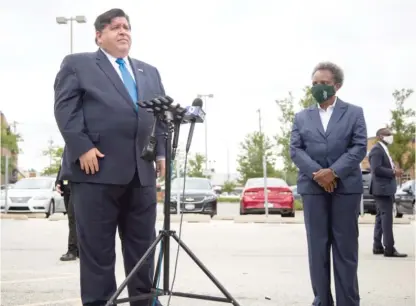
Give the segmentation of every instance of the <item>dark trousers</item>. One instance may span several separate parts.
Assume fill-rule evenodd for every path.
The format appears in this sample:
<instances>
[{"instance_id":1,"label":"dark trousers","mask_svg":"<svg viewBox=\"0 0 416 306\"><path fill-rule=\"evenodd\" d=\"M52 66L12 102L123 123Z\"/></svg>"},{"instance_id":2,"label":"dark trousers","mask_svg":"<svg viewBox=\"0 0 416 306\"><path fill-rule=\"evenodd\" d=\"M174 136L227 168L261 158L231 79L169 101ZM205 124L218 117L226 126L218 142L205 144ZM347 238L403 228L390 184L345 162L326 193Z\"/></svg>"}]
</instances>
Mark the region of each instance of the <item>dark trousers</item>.
<instances>
[{"instance_id":1,"label":"dark trousers","mask_svg":"<svg viewBox=\"0 0 416 306\"><path fill-rule=\"evenodd\" d=\"M374 230L374 237L373 248L383 249L383 245L387 252L393 252L394 250L393 222L393 202L394 200L392 196L374 196L377 211Z\"/></svg>"},{"instance_id":2,"label":"dark trousers","mask_svg":"<svg viewBox=\"0 0 416 306\"><path fill-rule=\"evenodd\" d=\"M78 253L78 246L76 228L76 224L74 211L74 207L72 199L71 194L67 192L65 192L63 196L64 198L64 202L65 208L67 213L69 230L68 241L68 249L67 251L71 253L76 254Z\"/></svg>"},{"instance_id":3,"label":"dark trousers","mask_svg":"<svg viewBox=\"0 0 416 306\"><path fill-rule=\"evenodd\" d=\"M155 239L156 205L156 190L154 186L148 187L141 187L137 174L129 185L112 185L81 183L73 183L71 192L75 206L79 247L81 286L81 297L83 305L105 305L106 302L116 290L115 265L116 258L115 249L115 236L118 229L121 242L126 276L130 272L151 244ZM142 293L149 293L152 286L154 270L154 253L146 263L131 280L128 286L129 296L136 296ZM129 304L133 306L146 306L150 304L147 299Z\"/></svg>"},{"instance_id":4,"label":"dark trousers","mask_svg":"<svg viewBox=\"0 0 416 306\"><path fill-rule=\"evenodd\" d=\"M359 232L358 225L359 207L361 198L361 194L351 194L347 195L335 194L324 194L320 195L303 195L304 215L307 238L310 274L313 292L315 296L313 305L320 306L331 306L335 304L331 293L331 272L330 253L332 248L336 297L336 306L360 306L360 301L357 272L358 264L358 240Z\"/></svg>"}]
</instances>

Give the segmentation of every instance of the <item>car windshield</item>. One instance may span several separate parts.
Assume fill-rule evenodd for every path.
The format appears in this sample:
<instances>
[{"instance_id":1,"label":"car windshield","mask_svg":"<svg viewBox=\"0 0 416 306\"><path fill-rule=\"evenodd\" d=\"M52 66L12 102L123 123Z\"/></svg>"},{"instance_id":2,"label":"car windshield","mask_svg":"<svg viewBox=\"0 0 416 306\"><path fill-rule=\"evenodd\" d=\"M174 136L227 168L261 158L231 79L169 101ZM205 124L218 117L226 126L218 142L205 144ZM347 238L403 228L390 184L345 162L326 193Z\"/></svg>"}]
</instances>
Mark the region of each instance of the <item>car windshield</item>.
<instances>
[{"instance_id":1,"label":"car windshield","mask_svg":"<svg viewBox=\"0 0 416 306\"><path fill-rule=\"evenodd\" d=\"M14 184L13 189L48 189L52 187L52 181L48 179L22 179L20 180Z\"/></svg>"},{"instance_id":2,"label":"car windshield","mask_svg":"<svg viewBox=\"0 0 416 306\"><path fill-rule=\"evenodd\" d=\"M209 180L203 179L194 179L188 178L190 179L186 179L185 188L187 190L193 189L204 190L212 190L212 187ZM183 189L183 182L184 182L183 178L177 178L172 181L172 189Z\"/></svg>"},{"instance_id":3,"label":"car windshield","mask_svg":"<svg viewBox=\"0 0 416 306\"><path fill-rule=\"evenodd\" d=\"M267 186L270 187L288 187L288 185L284 180L277 178L267 178ZM264 187L264 178L258 178L254 179L249 179L246 184L246 188L253 188L260 187Z\"/></svg>"}]
</instances>

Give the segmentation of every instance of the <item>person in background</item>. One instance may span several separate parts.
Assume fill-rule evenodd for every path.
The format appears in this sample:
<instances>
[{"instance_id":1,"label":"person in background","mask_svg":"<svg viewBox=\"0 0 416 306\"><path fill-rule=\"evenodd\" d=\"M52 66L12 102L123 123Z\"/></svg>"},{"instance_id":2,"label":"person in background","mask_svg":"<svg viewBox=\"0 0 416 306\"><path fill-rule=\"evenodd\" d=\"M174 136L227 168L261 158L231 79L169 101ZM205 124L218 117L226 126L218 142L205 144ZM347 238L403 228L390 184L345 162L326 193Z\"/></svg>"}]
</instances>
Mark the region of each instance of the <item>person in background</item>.
<instances>
[{"instance_id":1,"label":"person in background","mask_svg":"<svg viewBox=\"0 0 416 306\"><path fill-rule=\"evenodd\" d=\"M363 185L360 164L366 155L367 147L367 134L365 118L361 107L343 101L336 95L344 82L344 73L336 64L325 62L315 66L312 75L312 94L317 103L295 115L290 142L290 157L299 170L297 185L297 191L301 195L304 207L304 215L307 237L310 273L314 297L313 306L333 306L334 302L331 291L331 248L332 253L337 306L360 306L360 299L357 273L358 265L358 220L360 203L363 192Z\"/></svg>"},{"instance_id":2,"label":"person in background","mask_svg":"<svg viewBox=\"0 0 416 306\"><path fill-rule=\"evenodd\" d=\"M393 207L394 197L397 187L396 177L400 177L404 171L397 169L389 153L388 146L393 143L393 135L388 128L383 128L378 130L376 134L378 141L373 147L369 154L369 160L372 174L369 192L375 199L377 211L374 231L373 254L377 255L382 254L387 257L407 257L407 255L399 253L394 247L393 226Z\"/></svg>"},{"instance_id":3,"label":"person in background","mask_svg":"<svg viewBox=\"0 0 416 306\"><path fill-rule=\"evenodd\" d=\"M69 230L68 241L68 247L67 252L60 257L60 261L71 261L75 260L79 257L78 248L77 238L75 217L74 212L74 207L71 196L71 191L70 184L68 180L63 180L61 177L61 165L57 175L55 186L56 186L56 191L61 193L62 197L63 195L65 208L67 213Z\"/></svg>"}]
</instances>

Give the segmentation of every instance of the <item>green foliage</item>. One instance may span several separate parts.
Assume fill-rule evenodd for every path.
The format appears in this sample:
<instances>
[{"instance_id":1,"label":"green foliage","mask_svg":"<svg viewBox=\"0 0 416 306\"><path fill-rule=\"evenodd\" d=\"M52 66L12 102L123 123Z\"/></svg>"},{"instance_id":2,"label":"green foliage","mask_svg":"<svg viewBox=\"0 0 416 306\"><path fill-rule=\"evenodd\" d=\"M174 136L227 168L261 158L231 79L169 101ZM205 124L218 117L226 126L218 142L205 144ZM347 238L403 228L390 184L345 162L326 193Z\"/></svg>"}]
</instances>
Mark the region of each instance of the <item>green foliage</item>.
<instances>
[{"instance_id":1,"label":"green foliage","mask_svg":"<svg viewBox=\"0 0 416 306\"><path fill-rule=\"evenodd\" d=\"M187 176L190 177L206 177L203 172L204 172L205 156L199 153L196 153L193 158L192 158L188 161L188 165Z\"/></svg>"},{"instance_id":2,"label":"green foliage","mask_svg":"<svg viewBox=\"0 0 416 306\"><path fill-rule=\"evenodd\" d=\"M225 181L222 187L222 191L225 192L229 193L233 191L236 187L237 186L236 182L232 181Z\"/></svg>"},{"instance_id":3,"label":"green foliage","mask_svg":"<svg viewBox=\"0 0 416 306\"><path fill-rule=\"evenodd\" d=\"M303 205L302 201L298 200L295 200L294 204L296 212L297 211L302 211L303 209Z\"/></svg>"},{"instance_id":4,"label":"green foliage","mask_svg":"<svg viewBox=\"0 0 416 306\"><path fill-rule=\"evenodd\" d=\"M48 156L50 160L50 165L47 167L43 169L42 174L46 176L55 175L58 173L60 166L64 148L63 147L55 146L54 147L53 142L51 142L49 147L41 153L45 156Z\"/></svg>"},{"instance_id":5,"label":"green foliage","mask_svg":"<svg viewBox=\"0 0 416 306\"><path fill-rule=\"evenodd\" d=\"M239 182L244 185L248 178L251 178L263 177L263 155L266 155L266 161L267 177L274 177L279 174L274 167L276 160L276 158L271 141L263 133L255 132L247 135L244 140L240 145L241 149L241 153L238 157L237 161L238 165L238 171L240 174L240 178Z\"/></svg>"},{"instance_id":6,"label":"green foliage","mask_svg":"<svg viewBox=\"0 0 416 306\"><path fill-rule=\"evenodd\" d=\"M234 198L229 197L231 198L225 197L219 197L217 200L218 203L238 203L240 202L240 198L235 198L233 197Z\"/></svg>"},{"instance_id":7,"label":"green foliage","mask_svg":"<svg viewBox=\"0 0 416 306\"><path fill-rule=\"evenodd\" d=\"M275 136L275 140L279 149L278 156L282 158L283 162L283 172L285 173L286 181L290 184L294 184L296 181L297 168L291 160L289 151L290 145L290 137L296 109L304 109L315 104L316 103L311 93L311 88L308 86L303 89L304 95L298 102L296 105L293 95L289 92L288 97L281 100L276 100L277 105L279 109L279 113L280 133Z\"/></svg>"},{"instance_id":8,"label":"green foliage","mask_svg":"<svg viewBox=\"0 0 416 306\"><path fill-rule=\"evenodd\" d=\"M408 98L415 92L411 89L402 89L400 90L395 90L392 94L395 100L395 109L391 111L391 119L389 127L394 133L394 143L389 147L389 151L392 158L399 166L399 167L405 171L410 170L415 163L415 150L411 144L415 138L415 119L416 113L414 109L410 108L406 108L405 103Z\"/></svg>"},{"instance_id":9,"label":"green foliage","mask_svg":"<svg viewBox=\"0 0 416 306\"><path fill-rule=\"evenodd\" d=\"M6 122L1 122L1 147L6 149L11 152L11 156L9 159L9 164L8 168L10 173L13 168L17 168L17 157L20 151L19 149L18 142L23 140L19 134L13 133L10 129L5 123ZM1 156L1 174L5 174L5 163L6 159L5 156Z\"/></svg>"}]
</instances>

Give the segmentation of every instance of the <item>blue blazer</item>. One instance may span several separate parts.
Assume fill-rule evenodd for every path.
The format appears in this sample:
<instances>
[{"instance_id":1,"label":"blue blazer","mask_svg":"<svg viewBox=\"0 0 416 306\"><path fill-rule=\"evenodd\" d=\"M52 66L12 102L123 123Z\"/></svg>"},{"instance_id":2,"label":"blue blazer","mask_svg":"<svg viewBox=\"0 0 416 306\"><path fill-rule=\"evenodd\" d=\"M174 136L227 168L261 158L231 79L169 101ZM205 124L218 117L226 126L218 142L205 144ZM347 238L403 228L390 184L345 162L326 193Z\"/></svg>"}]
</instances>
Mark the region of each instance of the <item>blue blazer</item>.
<instances>
[{"instance_id":1,"label":"blue blazer","mask_svg":"<svg viewBox=\"0 0 416 306\"><path fill-rule=\"evenodd\" d=\"M370 152L369 157L370 166L372 175L371 176L371 180L369 192L373 195L378 196L391 196L395 195L397 187L397 183L394 171L393 171L390 160L387 154L381 145L378 143L373 146Z\"/></svg>"},{"instance_id":2,"label":"blue blazer","mask_svg":"<svg viewBox=\"0 0 416 306\"><path fill-rule=\"evenodd\" d=\"M96 52L72 54L65 57L57 74L54 85L55 95L55 118L66 145L64 155L63 171L62 175L74 183L81 182L109 184L128 184L137 171L142 186L155 186L156 174L154 163L144 160L140 157L143 149L151 132L154 116L141 108L136 112L131 98L123 82L102 50ZM129 58L135 77L140 100L148 100L165 94L158 70L154 67L143 62ZM105 155L99 162L100 171L93 175L88 175L80 169L79 156L95 147ZM165 125L162 123L157 126L156 132L157 142L157 156L165 157L165 145L164 134L167 130Z\"/></svg>"},{"instance_id":3,"label":"blue blazer","mask_svg":"<svg viewBox=\"0 0 416 306\"><path fill-rule=\"evenodd\" d=\"M320 118L318 106L315 105L301 111L295 115L290 142L290 155L292 160L299 170L298 176L297 187L298 193L303 194L322 194L326 193L324 189L317 184L313 179L313 173L323 168L331 168L339 178L335 192L341 194L358 194L363 193L363 185L360 164L367 152L367 135L366 124L362 108L345 102L338 98L326 131L325 132Z\"/></svg>"}]
</instances>

